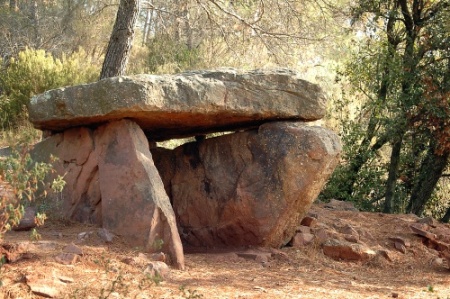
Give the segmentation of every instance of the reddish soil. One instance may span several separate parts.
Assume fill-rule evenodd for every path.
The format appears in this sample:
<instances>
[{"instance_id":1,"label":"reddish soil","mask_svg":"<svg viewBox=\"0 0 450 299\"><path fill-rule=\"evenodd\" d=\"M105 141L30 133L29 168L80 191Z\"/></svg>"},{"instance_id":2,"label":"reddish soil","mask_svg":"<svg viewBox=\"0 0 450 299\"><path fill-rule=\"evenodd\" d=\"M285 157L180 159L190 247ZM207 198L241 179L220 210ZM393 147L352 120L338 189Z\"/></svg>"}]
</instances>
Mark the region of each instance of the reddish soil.
<instances>
[{"instance_id":1,"label":"reddish soil","mask_svg":"<svg viewBox=\"0 0 450 299\"><path fill-rule=\"evenodd\" d=\"M439 259L439 252L424 245L423 238L413 233L409 226L419 219L413 215L390 215L326 209L322 206L314 205L311 212L317 215L318 223L339 237L339 232L334 228L350 225L361 234L360 241L375 250L384 249L389 253L391 261L379 256L365 262L336 261L324 255L318 242L299 248L286 247L274 252L268 263L239 257L235 251L186 254L186 271L172 270L166 279L160 282L147 276L144 271L148 262L137 248L130 248L118 238L108 245L96 234L98 227L62 222L49 222L38 230L43 238L35 243L30 241L28 232L9 232L4 243L16 244L22 253L18 260L4 265L0 273L2 284L0 288L0 298L43 298L30 290L30 284L34 282L55 291L54 298L253 298L442 298L450 298L450 273L446 259ZM65 246L72 243L83 250L83 254L73 265L65 265L56 261L55 257L60 254ZM411 243L404 254L395 249L389 237L397 236ZM79 234L85 232L95 232L88 238L80 241ZM447 224L435 224L435 229L450 230ZM134 263L122 262L131 258L136 258ZM253 249L262 252L271 251L267 249Z\"/></svg>"}]
</instances>

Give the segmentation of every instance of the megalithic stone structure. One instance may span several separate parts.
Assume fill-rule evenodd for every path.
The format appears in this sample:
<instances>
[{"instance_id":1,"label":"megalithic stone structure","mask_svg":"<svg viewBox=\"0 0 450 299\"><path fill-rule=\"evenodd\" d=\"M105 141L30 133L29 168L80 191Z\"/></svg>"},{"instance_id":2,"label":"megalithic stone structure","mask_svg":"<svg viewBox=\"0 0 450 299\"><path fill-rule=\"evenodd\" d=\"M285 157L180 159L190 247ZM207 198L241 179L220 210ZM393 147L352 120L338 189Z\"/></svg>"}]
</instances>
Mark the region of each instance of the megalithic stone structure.
<instances>
[{"instance_id":1,"label":"megalithic stone structure","mask_svg":"<svg viewBox=\"0 0 450 299\"><path fill-rule=\"evenodd\" d=\"M169 255L173 264L180 269L184 268L183 242L185 246L232 246L251 245L279 247L287 243L294 233L299 219L304 215L338 162L341 147L337 136L325 128L309 126L305 122L321 119L325 114L326 99L317 85L301 80L298 73L287 69L246 71L223 69L160 76L150 75L110 78L94 83L48 91L31 99L29 106L30 120L36 128L52 132L49 136L35 146L34 157L39 160L47 160L50 153L60 158L55 166L58 173L65 175L67 184L62 197L61 214L76 221L96 223L120 235L131 244L141 246L149 251L163 251ZM209 139L200 138L173 150L158 148L149 149L149 142L200 135L231 130L235 133Z\"/></svg>"}]
</instances>

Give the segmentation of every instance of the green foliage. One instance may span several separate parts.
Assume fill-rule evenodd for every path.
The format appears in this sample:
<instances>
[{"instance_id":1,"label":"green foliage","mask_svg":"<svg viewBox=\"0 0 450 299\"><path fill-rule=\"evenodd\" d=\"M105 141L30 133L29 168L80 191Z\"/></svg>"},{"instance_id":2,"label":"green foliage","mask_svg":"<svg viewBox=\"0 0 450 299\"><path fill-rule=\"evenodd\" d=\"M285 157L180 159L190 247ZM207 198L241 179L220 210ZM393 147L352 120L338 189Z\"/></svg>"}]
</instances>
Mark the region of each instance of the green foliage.
<instances>
[{"instance_id":1,"label":"green foliage","mask_svg":"<svg viewBox=\"0 0 450 299\"><path fill-rule=\"evenodd\" d=\"M161 250L164 244L164 241L162 239L158 238L156 239L155 239L152 245L153 249L156 251Z\"/></svg>"},{"instance_id":2,"label":"green foliage","mask_svg":"<svg viewBox=\"0 0 450 299\"><path fill-rule=\"evenodd\" d=\"M448 6L441 6L443 1L426 2L422 0L404 3L405 7L400 10L400 1L380 1L375 4L365 1L359 1L353 8L354 20L359 22L360 43L356 46L352 57L342 73L343 80L347 80L351 88L349 94L344 97L352 100L343 101L336 106L343 116L340 120L343 145L343 162L333 175L322 195L322 199L334 198L355 201L359 207L369 210L381 210L385 212L413 212L421 215L427 203L440 201L433 198L433 190L447 162L450 151L450 86L446 82L450 80L448 47L442 47L443 40L448 40L450 27L443 25L449 14ZM427 11L436 11L432 19L427 16ZM417 10L417 5L427 7L423 10ZM403 21L412 14L416 15L408 21ZM416 28L414 22L421 22Z\"/></svg>"},{"instance_id":3,"label":"green foliage","mask_svg":"<svg viewBox=\"0 0 450 299\"><path fill-rule=\"evenodd\" d=\"M363 210L372 211L379 211L379 206L378 201L382 196L383 187L384 185L385 169L383 169L385 162L382 155L373 152L369 150L362 151L361 147L361 143L365 136L367 123L359 118L351 117L355 114L361 114L363 109L348 100L347 95L343 98L335 101L334 106L336 114L340 116L340 130L339 134L343 147L341 155L341 162L335 170L319 197L323 201L327 201L331 199L336 199L354 202L355 206ZM366 161L355 173L357 159ZM349 111L349 107L354 110L357 113ZM352 184L348 186L350 180Z\"/></svg>"},{"instance_id":4,"label":"green foliage","mask_svg":"<svg viewBox=\"0 0 450 299\"><path fill-rule=\"evenodd\" d=\"M12 152L9 156L0 159L0 185L4 188L4 192L0 196L0 241L3 234L14 226L18 224L24 213L24 207L41 198L47 196L47 190L50 189L55 192L60 192L64 186L64 180L59 176L56 178L51 186L47 186L44 182L46 175L53 171L51 164L40 162L36 162L32 160L29 152L31 148L29 141L33 137L28 135L12 144ZM45 219L45 215L39 214L35 218L36 224L42 225ZM35 231L32 237L39 238L38 234Z\"/></svg>"},{"instance_id":5,"label":"green foliage","mask_svg":"<svg viewBox=\"0 0 450 299\"><path fill-rule=\"evenodd\" d=\"M64 55L60 59L42 50L37 50L27 49L19 53L18 58L11 58L8 62L3 62L3 66L0 72L0 128L15 127L26 115L26 105L31 97L50 89L83 83L93 82L97 79L98 73L98 68L93 64L82 49L68 56Z\"/></svg>"},{"instance_id":6,"label":"green foliage","mask_svg":"<svg viewBox=\"0 0 450 299\"><path fill-rule=\"evenodd\" d=\"M162 35L154 38L148 43L149 55L147 65L148 71L151 73L175 73L194 68L198 62L199 64L200 58L197 49L189 49L187 45L179 42L167 35Z\"/></svg>"}]
</instances>

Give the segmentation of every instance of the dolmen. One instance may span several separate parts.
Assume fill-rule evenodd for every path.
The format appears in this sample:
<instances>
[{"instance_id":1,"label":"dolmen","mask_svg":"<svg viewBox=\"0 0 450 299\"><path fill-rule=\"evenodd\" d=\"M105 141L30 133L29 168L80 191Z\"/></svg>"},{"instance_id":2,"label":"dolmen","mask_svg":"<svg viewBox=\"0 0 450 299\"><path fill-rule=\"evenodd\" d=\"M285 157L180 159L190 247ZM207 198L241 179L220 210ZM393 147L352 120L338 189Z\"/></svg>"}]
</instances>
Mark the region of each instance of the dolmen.
<instances>
[{"instance_id":1,"label":"dolmen","mask_svg":"<svg viewBox=\"0 0 450 299\"><path fill-rule=\"evenodd\" d=\"M326 110L326 98L318 86L301 79L298 73L286 69L243 71L231 69L220 69L209 71L195 71L172 75L139 75L109 78L91 84L55 89L33 97L29 104L29 118L35 127L48 132L48 136L35 146L33 154L36 160L48 161L51 154L59 159L54 165L57 174L64 175L66 186L59 198L60 211L64 217L77 221L97 224L121 237L134 246L139 246L148 251L164 251L176 268L184 268L183 246L195 247L282 246L287 244L295 233L298 224L316 198L338 162L341 146L338 136L328 129L307 124L324 117ZM155 146L160 141L196 136L196 139L171 150ZM215 137L206 134L228 132Z\"/></svg>"}]
</instances>

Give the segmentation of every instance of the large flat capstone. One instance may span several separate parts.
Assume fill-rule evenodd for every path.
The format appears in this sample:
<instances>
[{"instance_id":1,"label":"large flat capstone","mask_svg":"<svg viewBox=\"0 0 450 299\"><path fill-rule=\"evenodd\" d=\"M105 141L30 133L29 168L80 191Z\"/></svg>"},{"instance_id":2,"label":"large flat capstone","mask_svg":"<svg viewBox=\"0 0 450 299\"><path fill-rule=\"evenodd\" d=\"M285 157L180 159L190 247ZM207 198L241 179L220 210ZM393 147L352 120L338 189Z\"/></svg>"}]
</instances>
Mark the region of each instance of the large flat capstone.
<instances>
[{"instance_id":1,"label":"large flat capstone","mask_svg":"<svg viewBox=\"0 0 450 299\"><path fill-rule=\"evenodd\" d=\"M318 86L301 79L298 73L287 69L269 70L239 71L231 69L212 71L199 71L183 73L175 75L142 75L108 78L95 83L51 90L32 98L29 105L29 118L36 128L44 130L61 131L78 126L91 126L125 118L131 119L141 127L143 131L155 141L259 126L265 122L277 120L294 120L311 121L321 119L325 114L326 99Z\"/></svg>"}]
</instances>

